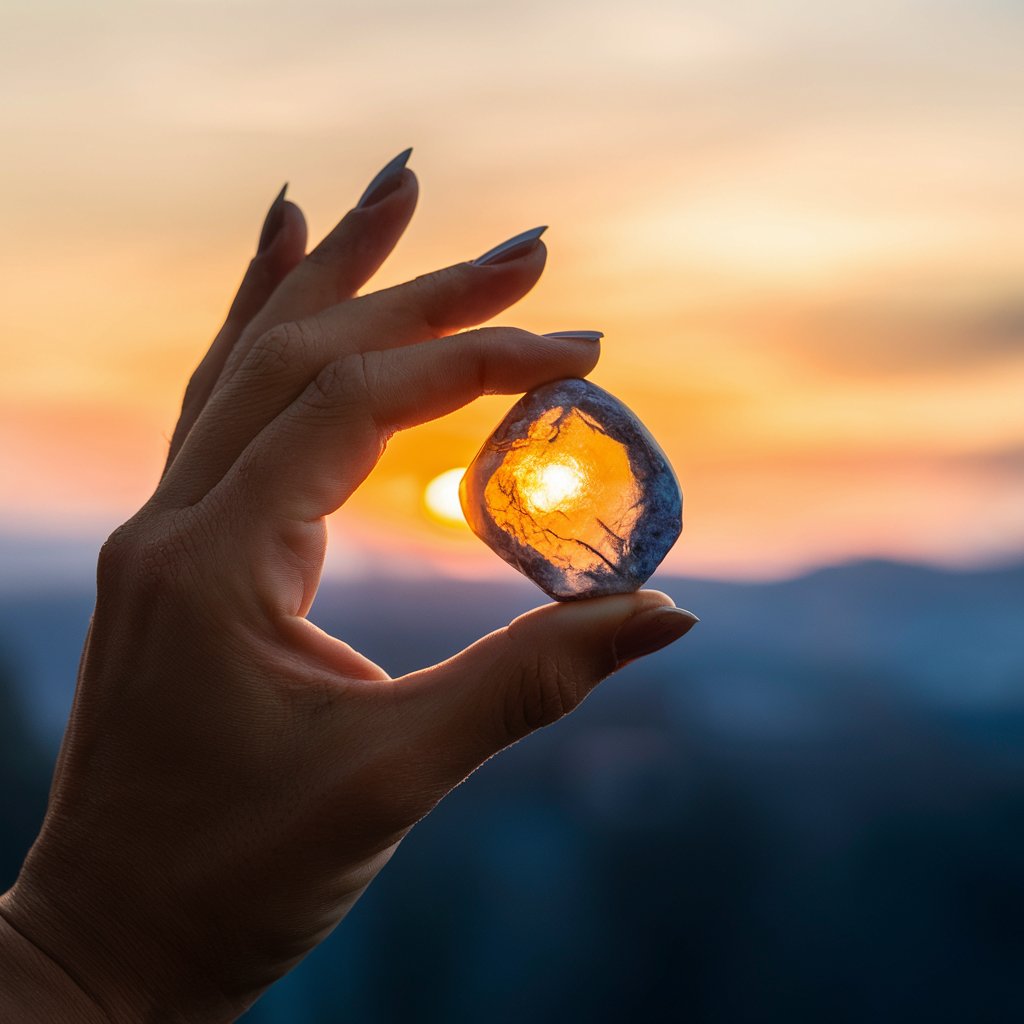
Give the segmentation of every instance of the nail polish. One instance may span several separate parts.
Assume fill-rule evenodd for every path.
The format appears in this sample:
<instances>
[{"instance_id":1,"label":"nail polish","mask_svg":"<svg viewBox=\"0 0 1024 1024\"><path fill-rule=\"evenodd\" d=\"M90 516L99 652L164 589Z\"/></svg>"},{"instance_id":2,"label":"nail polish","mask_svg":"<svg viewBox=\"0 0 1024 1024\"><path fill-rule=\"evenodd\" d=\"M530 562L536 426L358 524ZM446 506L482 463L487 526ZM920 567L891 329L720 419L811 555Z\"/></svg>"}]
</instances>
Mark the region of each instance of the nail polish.
<instances>
[{"instance_id":1,"label":"nail polish","mask_svg":"<svg viewBox=\"0 0 1024 1024\"><path fill-rule=\"evenodd\" d=\"M546 230L548 226L542 226L521 233L502 243L471 262L472 266L489 266L512 261L526 254L534 248L537 241Z\"/></svg>"},{"instance_id":2,"label":"nail polish","mask_svg":"<svg viewBox=\"0 0 1024 1024\"><path fill-rule=\"evenodd\" d=\"M628 662L666 647L684 635L700 620L689 611L673 607L662 607L641 612L630 619L621 627L614 640L614 651L618 667Z\"/></svg>"},{"instance_id":3,"label":"nail polish","mask_svg":"<svg viewBox=\"0 0 1024 1024\"><path fill-rule=\"evenodd\" d=\"M261 232L258 244L257 255L262 254L270 247L280 230L284 222L284 202L288 183L285 183L268 210Z\"/></svg>"},{"instance_id":4,"label":"nail polish","mask_svg":"<svg viewBox=\"0 0 1024 1024\"><path fill-rule=\"evenodd\" d=\"M596 342L604 337L603 332L597 331L578 330L574 331L563 331L547 333L541 336L555 340L580 340L590 342Z\"/></svg>"},{"instance_id":5,"label":"nail polish","mask_svg":"<svg viewBox=\"0 0 1024 1024\"><path fill-rule=\"evenodd\" d=\"M392 193L399 185L404 170L412 152L411 146L395 157L384 166L370 182L356 205L356 209L363 209L373 205Z\"/></svg>"}]
</instances>

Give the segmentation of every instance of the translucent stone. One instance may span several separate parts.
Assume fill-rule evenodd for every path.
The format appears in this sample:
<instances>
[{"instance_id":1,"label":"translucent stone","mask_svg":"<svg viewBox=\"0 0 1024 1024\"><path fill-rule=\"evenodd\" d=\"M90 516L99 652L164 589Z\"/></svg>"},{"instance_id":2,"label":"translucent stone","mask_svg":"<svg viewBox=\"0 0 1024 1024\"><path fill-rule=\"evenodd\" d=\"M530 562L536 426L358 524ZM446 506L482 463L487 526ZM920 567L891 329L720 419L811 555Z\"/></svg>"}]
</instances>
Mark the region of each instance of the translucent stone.
<instances>
[{"instance_id":1,"label":"translucent stone","mask_svg":"<svg viewBox=\"0 0 1024 1024\"><path fill-rule=\"evenodd\" d=\"M638 418L614 396L586 380L566 379L537 387L517 402L478 453L460 483L460 499L466 519L475 534L504 559L558 601L634 591L644 584L681 534L682 494L668 459Z\"/></svg>"}]
</instances>

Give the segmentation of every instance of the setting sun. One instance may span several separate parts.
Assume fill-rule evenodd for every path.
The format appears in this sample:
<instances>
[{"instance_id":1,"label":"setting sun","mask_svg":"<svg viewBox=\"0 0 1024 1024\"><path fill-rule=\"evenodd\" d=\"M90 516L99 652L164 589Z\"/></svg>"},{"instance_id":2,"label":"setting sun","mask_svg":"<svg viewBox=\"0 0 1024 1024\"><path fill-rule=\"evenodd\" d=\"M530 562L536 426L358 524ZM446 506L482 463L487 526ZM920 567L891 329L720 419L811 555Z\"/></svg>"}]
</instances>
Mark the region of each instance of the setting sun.
<instances>
[{"instance_id":1,"label":"setting sun","mask_svg":"<svg viewBox=\"0 0 1024 1024\"><path fill-rule=\"evenodd\" d=\"M466 467L457 467L443 472L430 481L424 491L424 504L432 518L448 526L467 525L459 502L459 485Z\"/></svg>"}]
</instances>

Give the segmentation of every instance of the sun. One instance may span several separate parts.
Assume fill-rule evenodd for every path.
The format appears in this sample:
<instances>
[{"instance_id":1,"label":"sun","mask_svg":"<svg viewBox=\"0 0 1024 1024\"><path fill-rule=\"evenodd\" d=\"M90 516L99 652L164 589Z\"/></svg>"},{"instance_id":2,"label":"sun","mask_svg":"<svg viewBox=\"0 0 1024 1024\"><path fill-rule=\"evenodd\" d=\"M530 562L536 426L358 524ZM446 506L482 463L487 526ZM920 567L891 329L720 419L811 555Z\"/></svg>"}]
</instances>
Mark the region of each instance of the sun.
<instances>
[{"instance_id":1,"label":"sun","mask_svg":"<svg viewBox=\"0 0 1024 1024\"><path fill-rule=\"evenodd\" d=\"M427 484L424 493L424 504L432 519L449 526L467 526L461 507L459 496L459 485L466 467L458 467L447 470L434 478Z\"/></svg>"},{"instance_id":2,"label":"sun","mask_svg":"<svg viewBox=\"0 0 1024 1024\"><path fill-rule=\"evenodd\" d=\"M571 457L565 456L557 460L533 467L523 474L518 483L528 505L536 512L548 513L567 504L572 504L582 491L585 482L583 473L577 461Z\"/></svg>"}]
</instances>

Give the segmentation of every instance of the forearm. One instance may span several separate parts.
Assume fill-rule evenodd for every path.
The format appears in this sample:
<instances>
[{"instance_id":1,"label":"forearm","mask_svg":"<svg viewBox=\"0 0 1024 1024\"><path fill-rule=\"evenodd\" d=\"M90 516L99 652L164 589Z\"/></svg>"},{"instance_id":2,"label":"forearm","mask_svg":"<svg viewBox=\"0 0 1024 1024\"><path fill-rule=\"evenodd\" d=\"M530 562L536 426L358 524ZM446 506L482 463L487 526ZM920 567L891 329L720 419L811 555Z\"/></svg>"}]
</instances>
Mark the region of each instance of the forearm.
<instances>
[{"instance_id":1,"label":"forearm","mask_svg":"<svg viewBox=\"0 0 1024 1024\"><path fill-rule=\"evenodd\" d=\"M3 912L4 900L0 896L0 1020L30 1024L109 1024L110 1019L84 990L54 961L34 945L9 923Z\"/></svg>"}]
</instances>

